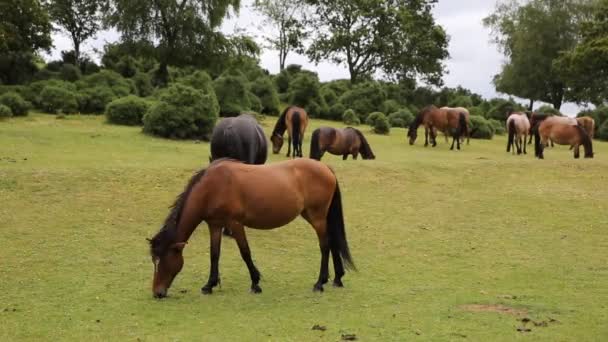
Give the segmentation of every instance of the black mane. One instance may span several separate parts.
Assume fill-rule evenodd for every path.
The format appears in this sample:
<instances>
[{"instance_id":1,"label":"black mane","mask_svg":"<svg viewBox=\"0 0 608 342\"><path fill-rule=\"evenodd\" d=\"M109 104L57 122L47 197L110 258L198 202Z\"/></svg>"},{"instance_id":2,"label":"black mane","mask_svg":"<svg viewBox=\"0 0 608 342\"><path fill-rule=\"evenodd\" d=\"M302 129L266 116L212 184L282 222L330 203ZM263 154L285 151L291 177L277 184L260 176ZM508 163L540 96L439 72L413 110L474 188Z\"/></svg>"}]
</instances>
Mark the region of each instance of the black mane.
<instances>
[{"instance_id":1,"label":"black mane","mask_svg":"<svg viewBox=\"0 0 608 342\"><path fill-rule=\"evenodd\" d=\"M272 132L271 136L277 135L282 136L287 128L286 121L285 122L286 113L294 106L288 106L282 113L279 117Z\"/></svg>"},{"instance_id":2,"label":"black mane","mask_svg":"<svg viewBox=\"0 0 608 342\"><path fill-rule=\"evenodd\" d=\"M431 105L426 107L419 111L419 112L415 118L412 122L409 127L410 130L416 130L421 124L423 120L426 113L434 107L434 106Z\"/></svg>"}]
</instances>

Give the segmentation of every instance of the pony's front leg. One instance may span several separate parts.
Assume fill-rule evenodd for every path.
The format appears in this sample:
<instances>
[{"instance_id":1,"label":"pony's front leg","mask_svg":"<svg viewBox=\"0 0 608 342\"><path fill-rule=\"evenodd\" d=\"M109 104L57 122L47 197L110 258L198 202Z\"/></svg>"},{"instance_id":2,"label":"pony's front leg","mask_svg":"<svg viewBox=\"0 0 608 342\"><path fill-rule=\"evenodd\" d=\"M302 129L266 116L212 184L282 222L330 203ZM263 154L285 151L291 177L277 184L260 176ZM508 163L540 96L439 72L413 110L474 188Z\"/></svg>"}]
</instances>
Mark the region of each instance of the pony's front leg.
<instances>
[{"instance_id":1,"label":"pony's front leg","mask_svg":"<svg viewBox=\"0 0 608 342\"><path fill-rule=\"evenodd\" d=\"M288 135L288 151L286 156L289 157L291 156L291 148L292 140L291 135ZM294 153L295 155L295 150Z\"/></svg>"},{"instance_id":2,"label":"pony's front leg","mask_svg":"<svg viewBox=\"0 0 608 342\"><path fill-rule=\"evenodd\" d=\"M343 160L347 160L348 156L348 154L343 154Z\"/></svg>"},{"instance_id":3,"label":"pony's front leg","mask_svg":"<svg viewBox=\"0 0 608 342\"><path fill-rule=\"evenodd\" d=\"M522 146L521 140L521 136L518 136L515 141L517 152L518 155L521 155L522 151L522 149L521 144Z\"/></svg>"},{"instance_id":4,"label":"pony's front leg","mask_svg":"<svg viewBox=\"0 0 608 342\"><path fill-rule=\"evenodd\" d=\"M433 127L431 127L430 130L430 136L432 144L432 147L436 147L437 143L436 141L437 135L436 129Z\"/></svg>"},{"instance_id":5,"label":"pony's front leg","mask_svg":"<svg viewBox=\"0 0 608 342\"><path fill-rule=\"evenodd\" d=\"M579 159L580 157L580 146L579 144L575 144L574 147L574 157L575 159Z\"/></svg>"},{"instance_id":6,"label":"pony's front leg","mask_svg":"<svg viewBox=\"0 0 608 342\"><path fill-rule=\"evenodd\" d=\"M424 146L427 147L429 144L429 131L428 127L425 126L425 142Z\"/></svg>"},{"instance_id":7,"label":"pony's front leg","mask_svg":"<svg viewBox=\"0 0 608 342\"><path fill-rule=\"evenodd\" d=\"M526 143L528 139L527 134L525 134L523 138L523 153L526 154L527 154L526 147L527 144Z\"/></svg>"},{"instance_id":8,"label":"pony's front leg","mask_svg":"<svg viewBox=\"0 0 608 342\"><path fill-rule=\"evenodd\" d=\"M219 273L219 261L221 244L222 232L222 226L213 226L209 225L210 239L210 257L211 265L209 278L207 284L202 287L201 290L203 294L211 294L213 290L213 287L217 286L220 282Z\"/></svg>"},{"instance_id":9,"label":"pony's front leg","mask_svg":"<svg viewBox=\"0 0 608 342\"><path fill-rule=\"evenodd\" d=\"M251 292L256 294L263 292L259 285L260 277L260 273L254 264L252 259L250 249L246 237L243 224L236 224L231 225L231 230L239 248L240 253L243 260L246 264L250 274L251 282Z\"/></svg>"}]
</instances>

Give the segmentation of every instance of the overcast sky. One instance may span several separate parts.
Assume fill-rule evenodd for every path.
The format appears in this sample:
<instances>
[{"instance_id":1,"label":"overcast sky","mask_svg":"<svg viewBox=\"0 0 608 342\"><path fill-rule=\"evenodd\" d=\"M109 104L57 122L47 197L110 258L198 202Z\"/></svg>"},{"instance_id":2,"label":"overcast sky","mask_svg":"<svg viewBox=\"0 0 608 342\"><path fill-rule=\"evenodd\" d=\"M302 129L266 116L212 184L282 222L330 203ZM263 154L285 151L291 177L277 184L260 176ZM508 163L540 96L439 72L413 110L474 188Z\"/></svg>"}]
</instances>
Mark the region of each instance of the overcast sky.
<instances>
[{"instance_id":1,"label":"overcast sky","mask_svg":"<svg viewBox=\"0 0 608 342\"><path fill-rule=\"evenodd\" d=\"M495 6L495 1L489 0L439 0L434 10L436 21L444 27L450 37L449 47L450 59L445 62L449 74L444 76L445 86L454 87L460 85L488 98L506 96L496 93L491 82L494 75L498 73L504 57L497 51L497 47L489 42L490 38L488 29L483 26L482 19L491 13ZM222 32L231 33L238 29L244 29L250 34L256 37L258 42L262 42L262 36L266 30L260 17L250 8L251 0L244 0L238 17L234 16L223 23ZM327 63L314 64L309 62L305 56L290 54L287 59L287 64L299 64L318 73L321 81L326 81L339 78L349 78L346 67ZM94 58L99 59L91 52L95 49L101 49L106 42L112 42L118 40L119 36L116 32L101 32L97 38L88 42L85 46L84 51L89 52ZM267 69L272 73L277 73L279 69L278 54L274 51L264 50L260 58L262 67ZM52 53L53 58L59 58L61 50L72 49L70 41L65 34L57 33L53 36L55 48ZM579 109L576 105L567 104L562 107L562 111L573 116Z\"/></svg>"}]
</instances>

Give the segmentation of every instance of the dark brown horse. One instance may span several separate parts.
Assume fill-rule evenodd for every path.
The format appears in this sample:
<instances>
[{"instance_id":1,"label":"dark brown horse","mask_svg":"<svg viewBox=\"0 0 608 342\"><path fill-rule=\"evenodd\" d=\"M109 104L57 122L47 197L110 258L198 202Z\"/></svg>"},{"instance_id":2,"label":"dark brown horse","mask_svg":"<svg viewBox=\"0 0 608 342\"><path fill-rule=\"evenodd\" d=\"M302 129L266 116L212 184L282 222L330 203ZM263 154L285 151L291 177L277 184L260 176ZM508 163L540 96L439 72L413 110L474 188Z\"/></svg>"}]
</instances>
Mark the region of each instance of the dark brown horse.
<instances>
[{"instance_id":1,"label":"dark brown horse","mask_svg":"<svg viewBox=\"0 0 608 342\"><path fill-rule=\"evenodd\" d=\"M296 106L290 106L285 109L277 121L271 136L271 141L273 145L273 153L278 154L284 142L283 135L287 129L288 135L288 148L287 157L291 157L291 146L293 143L294 154L293 152L293 157L302 157L302 145L305 131L308 124L308 116L305 110Z\"/></svg>"},{"instance_id":2,"label":"dark brown horse","mask_svg":"<svg viewBox=\"0 0 608 342\"><path fill-rule=\"evenodd\" d=\"M592 142L585 130L580 126L576 120L566 117L552 116L546 118L540 122L535 130L535 155L540 159L544 159L544 148L548 143L551 140L558 144L573 146L574 150L574 158L579 158L580 154L580 145L583 145L585 152L585 158L594 158Z\"/></svg>"},{"instance_id":3,"label":"dark brown horse","mask_svg":"<svg viewBox=\"0 0 608 342\"><path fill-rule=\"evenodd\" d=\"M339 129L328 127L322 127L315 130L312 135L310 150L310 158L320 160L325 152L328 152L335 155L342 155L345 161L350 154L356 160L360 152L363 159L375 159L375 156L362 132L357 129L350 127Z\"/></svg>"},{"instance_id":4,"label":"dark brown horse","mask_svg":"<svg viewBox=\"0 0 608 342\"><path fill-rule=\"evenodd\" d=\"M468 125L465 113L451 110L440 109L433 105L422 109L411 124L407 134L411 146L417 138L417 130L420 125L424 125L425 129L425 148L429 143L429 135L433 147L436 147L436 131L440 131L446 133L450 133L453 138L452 144L450 149L454 150L454 143L458 144L456 149L460 150L460 137L468 133Z\"/></svg>"},{"instance_id":5,"label":"dark brown horse","mask_svg":"<svg viewBox=\"0 0 608 342\"><path fill-rule=\"evenodd\" d=\"M329 279L328 264L330 252L333 260L335 275L334 286L343 287L341 279L344 274L344 266L354 268L345 233L340 191L336 177L329 167L317 161L309 159L297 159L269 165L250 165L228 159L222 159L214 162L206 169L199 172L192 177L182 194L178 196L162 228L150 241L150 248L154 269L152 289L155 298L165 297L170 286L183 265L182 253L192 233L203 220L207 223L210 234L210 249L211 269L208 281L201 289L204 294L211 294L213 288L220 283L218 263L220 257L221 227L230 227L251 277L251 291L255 293L262 292L259 286L260 274L253 262L244 230L245 226L257 229L272 229L286 225L300 215L314 228L318 236L321 253L321 265L319 277L313 289L317 291L323 291L323 286Z\"/></svg>"},{"instance_id":6,"label":"dark brown horse","mask_svg":"<svg viewBox=\"0 0 608 342\"><path fill-rule=\"evenodd\" d=\"M230 158L242 161L249 164L263 164L266 162L268 150L266 137L262 128L257 122L253 116L248 114L242 114L236 117L223 118L214 128L212 134L210 148L211 152L210 161L223 158Z\"/></svg>"}]
</instances>

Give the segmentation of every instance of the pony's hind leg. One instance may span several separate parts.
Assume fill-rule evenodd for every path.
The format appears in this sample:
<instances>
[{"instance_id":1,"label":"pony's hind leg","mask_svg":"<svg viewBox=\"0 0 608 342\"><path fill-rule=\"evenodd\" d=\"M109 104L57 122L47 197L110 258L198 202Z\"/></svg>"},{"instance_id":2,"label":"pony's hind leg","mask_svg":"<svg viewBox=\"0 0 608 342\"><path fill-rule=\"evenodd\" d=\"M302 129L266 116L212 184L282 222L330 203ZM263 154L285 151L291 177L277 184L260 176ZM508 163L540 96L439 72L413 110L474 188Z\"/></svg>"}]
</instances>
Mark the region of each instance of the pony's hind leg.
<instances>
[{"instance_id":1,"label":"pony's hind leg","mask_svg":"<svg viewBox=\"0 0 608 342\"><path fill-rule=\"evenodd\" d=\"M260 293L263 291L259 285L260 277L260 273L254 264L251 256L251 252L247 241L245 232L243 224L232 224L231 227L232 234L236 241L239 248L240 253L243 260L246 264L250 274L251 282L251 293Z\"/></svg>"},{"instance_id":2,"label":"pony's hind leg","mask_svg":"<svg viewBox=\"0 0 608 342\"><path fill-rule=\"evenodd\" d=\"M222 226L209 226L210 236L210 252L211 268L209 278L207 284L202 287L201 290L203 294L211 294L213 290L213 287L217 286L220 282L219 273L219 261L221 245L222 231Z\"/></svg>"},{"instance_id":3,"label":"pony's hind leg","mask_svg":"<svg viewBox=\"0 0 608 342\"><path fill-rule=\"evenodd\" d=\"M579 159L580 157L580 146L579 144L575 144L574 147L574 157L575 159Z\"/></svg>"},{"instance_id":4,"label":"pony's hind leg","mask_svg":"<svg viewBox=\"0 0 608 342\"><path fill-rule=\"evenodd\" d=\"M289 157L291 156L291 150L292 140L291 135L288 134L288 151L286 156ZM295 153L295 147L294 149L294 155Z\"/></svg>"},{"instance_id":5,"label":"pony's hind leg","mask_svg":"<svg viewBox=\"0 0 608 342\"><path fill-rule=\"evenodd\" d=\"M329 278L329 272L328 267L330 250L329 241L329 237L327 233L327 223L326 218L322 215L309 212L303 212L302 217L312 225L316 232L319 240L319 245L321 253L321 259L320 270L318 279L313 288L313 291L323 292L323 285L327 283ZM340 280L339 284L341 284ZM335 265L335 258L334 263Z\"/></svg>"}]
</instances>

